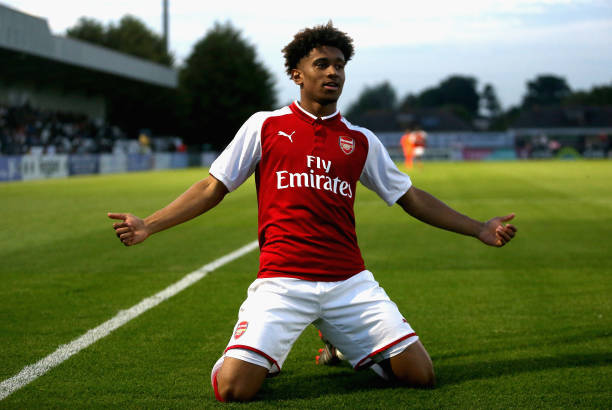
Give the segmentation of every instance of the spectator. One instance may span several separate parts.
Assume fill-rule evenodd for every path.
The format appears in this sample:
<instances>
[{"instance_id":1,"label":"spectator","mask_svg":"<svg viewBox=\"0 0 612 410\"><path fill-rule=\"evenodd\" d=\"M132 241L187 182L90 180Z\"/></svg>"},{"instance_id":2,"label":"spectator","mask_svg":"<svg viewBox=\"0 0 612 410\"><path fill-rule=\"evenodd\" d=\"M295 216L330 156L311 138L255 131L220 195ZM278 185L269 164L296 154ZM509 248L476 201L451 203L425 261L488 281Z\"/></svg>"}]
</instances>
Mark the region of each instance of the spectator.
<instances>
[{"instance_id":1,"label":"spectator","mask_svg":"<svg viewBox=\"0 0 612 410\"><path fill-rule=\"evenodd\" d=\"M44 154L63 153L90 153L111 152L115 141L123 137L123 132L118 128L107 124L101 119L92 120L83 115L70 113L39 110L32 108L28 103L20 107L0 105L0 154L13 155L20 155L30 153L33 147L39 147Z\"/></svg>"}]
</instances>

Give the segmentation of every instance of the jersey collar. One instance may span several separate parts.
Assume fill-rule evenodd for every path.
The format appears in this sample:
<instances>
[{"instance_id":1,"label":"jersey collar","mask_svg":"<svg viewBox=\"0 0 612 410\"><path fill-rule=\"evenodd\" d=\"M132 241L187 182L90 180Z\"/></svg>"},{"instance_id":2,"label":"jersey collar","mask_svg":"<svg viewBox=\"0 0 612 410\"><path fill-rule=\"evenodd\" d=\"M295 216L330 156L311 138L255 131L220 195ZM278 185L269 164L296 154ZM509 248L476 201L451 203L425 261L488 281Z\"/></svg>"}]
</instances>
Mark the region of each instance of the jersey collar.
<instances>
[{"instance_id":1,"label":"jersey collar","mask_svg":"<svg viewBox=\"0 0 612 410\"><path fill-rule=\"evenodd\" d=\"M297 114L310 123L314 123L318 119L323 121L332 119L340 115L338 108L333 114L323 117L318 117L303 109L297 100L292 103L290 107L293 112Z\"/></svg>"}]
</instances>

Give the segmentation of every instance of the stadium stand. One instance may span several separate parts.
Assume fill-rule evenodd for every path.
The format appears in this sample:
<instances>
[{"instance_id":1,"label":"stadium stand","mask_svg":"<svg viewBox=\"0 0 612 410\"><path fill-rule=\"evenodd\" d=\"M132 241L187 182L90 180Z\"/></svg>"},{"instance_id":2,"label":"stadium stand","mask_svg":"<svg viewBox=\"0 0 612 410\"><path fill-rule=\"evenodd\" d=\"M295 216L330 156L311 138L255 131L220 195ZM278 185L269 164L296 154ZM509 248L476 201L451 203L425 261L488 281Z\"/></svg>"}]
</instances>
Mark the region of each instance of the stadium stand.
<instances>
[{"instance_id":1,"label":"stadium stand","mask_svg":"<svg viewBox=\"0 0 612 410\"><path fill-rule=\"evenodd\" d=\"M6 106L21 106L28 103L33 109L69 112L84 114L92 118L106 118L106 99L109 87L133 87L137 85L176 89L178 82L178 74L175 69L75 39L53 35L45 19L28 15L0 4L0 87L0 102Z\"/></svg>"},{"instance_id":2,"label":"stadium stand","mask_svg":"<svg viewBox=\"0 0 612 410\"><path fill-rule=\"evenodd\" d=\"M108 125L100 118L93 120L82 114L56 111L44 111L33 108L28 104L18 107L0 105L0 153L7 155L46 154L69 154L102 153L111 152L116 141L125 138L125 134L117 127Z\"/></svg>"},{"instance_id":3,"label":"stadium stand","mask_svg":"<svg viewBox=\"0 0 612 410\"><path fill-rule=\"evenodd\" d=\"M179 75L175 69L82 41L52 34L46 19L30 15L0 4L0 123L0 181L55 177L98 172L117 172L187 166L186 153L180 152L182 144L177 138L167 136L163 144L157 139L146 136L152 147L144 146L137 140L143 128L149 128L148 122L159 120L155 115L147 115L147 106L159 105L159 101L152 101L145 96L161 95L177 88ZM114 110L115 117L131 120L109 125L109 107ZM152 152L156 147L167 146L168 153ZM112 100L126 101L125 106L109 105Z\"/></svg>"}]
</instances>

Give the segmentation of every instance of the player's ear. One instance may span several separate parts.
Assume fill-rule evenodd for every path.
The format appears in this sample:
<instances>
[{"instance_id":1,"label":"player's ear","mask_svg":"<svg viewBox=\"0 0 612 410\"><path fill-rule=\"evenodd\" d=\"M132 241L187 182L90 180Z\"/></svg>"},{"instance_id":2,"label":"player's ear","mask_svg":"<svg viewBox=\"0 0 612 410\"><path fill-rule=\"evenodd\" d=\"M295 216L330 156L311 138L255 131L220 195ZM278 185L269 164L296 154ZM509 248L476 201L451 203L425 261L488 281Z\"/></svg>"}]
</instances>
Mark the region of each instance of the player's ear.
<instances>
[{"instance_id":1,"label":"player's ear","mask_svg":"<svg viewBox=\"0 0 612 410\"><path fill-rule=\"evenodd\" d=\"M300 86L304 85L303 84L303 74L300 70L296 68L291 71L291 78L294 83Z\"/></svg>"}]
</instances>

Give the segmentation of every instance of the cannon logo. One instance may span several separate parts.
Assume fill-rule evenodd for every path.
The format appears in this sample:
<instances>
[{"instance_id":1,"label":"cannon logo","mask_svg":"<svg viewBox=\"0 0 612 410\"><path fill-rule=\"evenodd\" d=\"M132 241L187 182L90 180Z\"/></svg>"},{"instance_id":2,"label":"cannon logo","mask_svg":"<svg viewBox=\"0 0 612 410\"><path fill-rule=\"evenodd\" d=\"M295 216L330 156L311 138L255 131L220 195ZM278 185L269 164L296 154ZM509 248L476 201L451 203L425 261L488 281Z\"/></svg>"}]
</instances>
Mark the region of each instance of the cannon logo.
<instances>
[{"instance_id":1,"label":"cannon logo","mask_svg":"<svg viewBox=\"0 0 612 410\"><path fill-rule=\"evenodd\" d=\"M240 338L246 331L248 327L248 322L244 321L238 324L235 332L234 337L236 339Z\"/></svg>"},{"instance_id":2,"label":"cannon logo","mask_svg":"<svg viewBox=\"0 0 612 410\"><path fill-rule=\"evenodd\" d=\"M339 145L342 151L347 155L351 154L354 150L355 146L355 142L352 138L345 136L340 136L339 139Z\"/></svg>"}]
</instances>

